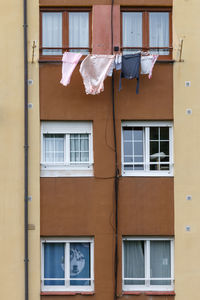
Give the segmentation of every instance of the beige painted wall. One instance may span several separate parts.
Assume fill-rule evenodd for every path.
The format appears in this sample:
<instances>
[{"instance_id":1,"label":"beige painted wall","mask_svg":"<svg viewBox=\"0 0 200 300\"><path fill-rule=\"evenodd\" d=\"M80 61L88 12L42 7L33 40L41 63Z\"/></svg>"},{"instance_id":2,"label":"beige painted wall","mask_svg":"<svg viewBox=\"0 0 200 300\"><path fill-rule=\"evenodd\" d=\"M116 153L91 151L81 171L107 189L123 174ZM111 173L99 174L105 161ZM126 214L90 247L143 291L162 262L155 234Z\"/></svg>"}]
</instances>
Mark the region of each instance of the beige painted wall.
<instances>
[{"instance_id":1,"label":"beige painted wall","mask_svg":"<svg viewBox=\"0 0 200 300\"><path fill-rule=\"evenodd\" d=\"M0 28L1 44L0 49L1 59L0 86L0 134L1 138L0 157L0 196L0 267L1 299L5 300L10 299L20 300L24 299L24 85L23 62L23 1L4 0L1 4L0 19ZM34 80L33 85L29 87L29 101L34 105L29 111L29 193L32 197L32 201L29 204L29 223L35 225L35 230L29 230L29 249L30 299L39 300L40 270L40 261L39 198L39 118L39 99L38 56L38 48L36 48L36 55L34 64L29 63L29 78ZM29 1L28 11L29 9L28 19L29 59L31 56L31 45L33 40L39 40L39 17L38 0Z\"/></svg>"},{"instance_id":2,"label":"beige painted wall","mask_svg":"<svg viewBox=\"0 0 200 300\"><path fill-rule=\"evenodd\" d=\"M199 294L200 262L199 256L200 250L200 193L199 189L200 177L200 93L199 75L200 59L199 52L200 44L198 20L199 20L200 0L176 0L174 3L173 15L174 33L174 45L177 51L178 40L183 37L183 53L182 58L185 62L176 62L174 65L174 107L175 161L175 278L176 300L199 299ZM191 81L191 87L185 87L185 81ZM192 114L186 114L186 109L192 109ZM193 200L186 200L186 195L191 195ZM186 231L186 226L191 226L190 231ZM175 50L175 59L179 58Z\"/></svg>"}]
</instances>

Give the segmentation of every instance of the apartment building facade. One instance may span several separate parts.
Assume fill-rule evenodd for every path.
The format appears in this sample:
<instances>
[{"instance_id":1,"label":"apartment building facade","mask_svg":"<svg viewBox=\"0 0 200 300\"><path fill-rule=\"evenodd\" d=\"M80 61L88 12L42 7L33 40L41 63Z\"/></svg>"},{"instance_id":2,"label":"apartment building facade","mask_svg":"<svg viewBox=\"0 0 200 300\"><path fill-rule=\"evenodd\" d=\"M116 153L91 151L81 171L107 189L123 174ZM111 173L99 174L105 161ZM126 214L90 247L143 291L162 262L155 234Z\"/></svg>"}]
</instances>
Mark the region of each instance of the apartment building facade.
<instances>
[{"instance_id":1,"label":"apartment building facade","mask_svg":"<svg viewBox=\"0 0 200 300\"><path fill-rule=\"evenodd\" d=\"M190 295L197 295L198 279L198 266L197 262L198 246L194 241L198 232L198 203L189 200L198 198L198 166L196 162L189 167L190 173L182 169L191 145L198 133L192 130L198 122L197 102L188 103L189 91L198 92L190 83L196 79L190 64L191 44L195 44L196 28L191 19L189 31L182 12L193 12L199 5L196 1L175 3L171 0L129 0L102 1L41 0L28 3L28 25L29 157L29 196L28 200L29 220L29 257L28 294L30 299L103 299L109 300L114 298L147 300L162 299L192 299ZM24 167L23 146L24 125L23 78L23 15L23 5L16 5L10 14L10 4L8 0L4 6L4 13L10 16L16 26L9 25L10 34L15 37L4 50L5 60L2 67L7 71L3 76L4 90L3 109L12 116L14 127L7 121L2 127L5 144L2 150L2 156L8 153L13 159L7 167L7 160L2 166L2 182L6 183L3 187L1 238L5 241L1 258L3 290L3 299L12 298L21 300L24 296L24 188L23 171ZM140 75L139 94L136 94L137 79L122 79L122 88L119 92L120 71L114 70L114 75L104 81L104 91L96 95L86 95L79 69L81 63L88 53L100 55L131 54L139 50L159 54L151 79L146 75ZM67 87L60 84L62 69L62 55L65 50L81 52L82 56L72 75L70 83ZM198 142L193 148L192 157L198 157ZM7 92L9 76L14 88ZM11 71L11 66L18 70L17 77ZM181 139L187 129L188 141ZM17 59L12 53L16 45ZM191 261L186 263L189 253ZM13 245L17 248L13 255Z\"/></svg>"}]
</instances>

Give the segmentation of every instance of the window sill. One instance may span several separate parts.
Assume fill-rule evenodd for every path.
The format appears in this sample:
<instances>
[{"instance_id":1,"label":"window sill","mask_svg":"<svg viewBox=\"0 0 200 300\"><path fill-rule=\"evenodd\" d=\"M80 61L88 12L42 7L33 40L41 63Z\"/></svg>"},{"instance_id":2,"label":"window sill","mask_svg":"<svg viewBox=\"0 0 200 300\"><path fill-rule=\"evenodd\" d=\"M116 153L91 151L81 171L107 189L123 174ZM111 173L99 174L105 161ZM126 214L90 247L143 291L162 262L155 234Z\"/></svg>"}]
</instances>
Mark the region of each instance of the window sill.
<instances>
[{"instance_id":1,"label":"window sill","mask_svg":"<svg viewBox=\"0 0 200 300\"><path fill-rule=\"evenodd\" d=\"M41 167L40 173L40 177L90 177L94 176L93 171L93 167L91 166L89 166L85 168L65 168L66 169L60 168L59 170L58 166L55 170L55 168L47 168Z\"/></svg>"},{"instance_id":2,"label":"window sill","mask_svg":"<svg viewBox=\"0 0 200 300\"><path fill-rule=\"evenodd\" d=\"M46 57L39 57L41 58L37 61L40 63L57 63L62 64L62 55L60 56L58 58L58 56L54 58L55 57L48 57L50 58ZM78 64L82 64L80 63L85 59L87 55L91 54L92 53L88 53L86 56L86 54L82 55L82 56L79 61Z\"/></svg>"},{"instance_id":3,"label":"window sill","mask_svg":"<svg viewBox=\"0 0 200 300\"><path fill-rule=\"evenodd\" d=\"M144 294L150 296L175 296L175 292L173 291L165 291L167 292L161 291L158 292L154 291L127 291L122 293L124 294L122 295L137 295L135 296L139 295L138 296L142 294Z\"/></svg>"},{"instance_id":4,"label":"window sill","mask_svg":"<svg viewBox=\"0 0 200 300\"><path fill-rule=\"evenodd\" d=\"M67 296L82 295L87 296L96 294L93 292L88 292L86 291L78 292L62 291L63 292L59 291L55 292L51 291L47 292L45 291L44 293L44 291L39 294L42 296L52 296L56 295L60 296L58 295L63 296L61 295Z\"/></svg>"},{"instance_id":5,"label":"window sill","mask_svg":"<svg viewBox=\"0 0 200 300\"><path fill-rule=\"evenodd\" d=\"M143 294L147 295L152 296L150 295L155 296L163 296L161 295L168 296L175 296L175 292L173 291L167 291L169 292L165 291L167 292L162 291L158 292L152 291L148 292L148 291Z\"/></svg>"},{"instance_id":6,"label":"window sill","mask_svg":"<svg viewBox=\"0 0 200 300\"><path fill-rule=\"evenodd\" d=\"M140 295L143 293L141 292L127 291L128 292L123 292L123 295Z\"/></svg>"},{"instance_id":7,"label":"window sill","mask_svg":"<svg viewBox=\"0 0 200 300\"><path fill-rule=\"evenodd\" d=\"M135 172L137 173L129 172L122 172L122 176L125 177L172 177L174 176L173 173L151 173L149 172L139 173Z\"/></svg>"}]
</instances>

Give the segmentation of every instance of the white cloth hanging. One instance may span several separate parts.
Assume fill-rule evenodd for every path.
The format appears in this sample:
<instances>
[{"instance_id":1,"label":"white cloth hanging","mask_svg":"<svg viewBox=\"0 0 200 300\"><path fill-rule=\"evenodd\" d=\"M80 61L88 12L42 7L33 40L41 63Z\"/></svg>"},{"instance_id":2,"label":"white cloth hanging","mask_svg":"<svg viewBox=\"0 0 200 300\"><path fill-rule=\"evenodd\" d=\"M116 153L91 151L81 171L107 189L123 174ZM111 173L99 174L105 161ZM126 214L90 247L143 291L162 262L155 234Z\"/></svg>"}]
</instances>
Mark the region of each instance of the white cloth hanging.
<instances>
[{"instance_id":1,"label":"white cloth hanging","mask_svg":"<svg viewBox=\"0 0 200 300\"><path fill-rule=\"evenodd\" d=\"M149 80L152 76L152 73L154 65L158 57L158 55L148 55L146 56L142 56L141 59L141 74L149 74Z\"/></svg>"},{"instance_id":2,"label":"white cloth hanging","mask_svg":"<svg viewBox=\"0 0 200 300\"><path fill-rule=\"evenodd\" d=\"M114 62L115 56L113 55L94 55L90 54L85 58L81 64L80 69L81 76L82 76L86 94L90 94L94 95L98 94L103 91L104 91L104 81L107 76L110 69Z\"/></svg>"}]
</instances>

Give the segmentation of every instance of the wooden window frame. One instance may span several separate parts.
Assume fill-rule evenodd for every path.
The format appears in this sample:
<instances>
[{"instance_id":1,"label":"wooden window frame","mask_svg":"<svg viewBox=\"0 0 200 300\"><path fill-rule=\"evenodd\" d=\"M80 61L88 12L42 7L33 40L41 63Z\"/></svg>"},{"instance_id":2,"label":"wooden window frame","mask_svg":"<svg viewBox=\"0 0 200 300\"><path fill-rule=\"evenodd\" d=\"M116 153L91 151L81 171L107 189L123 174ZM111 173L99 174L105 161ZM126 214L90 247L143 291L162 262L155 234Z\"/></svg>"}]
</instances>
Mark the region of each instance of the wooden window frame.
<instances>
[{"instance_id":1,"label":"wooden window frame","mask_svg":"<svg viewBox=\"0 0 200 300\"><path fill-rule=\"evenodd\" d=\"M40 10L40 45L39 52L41 61L42 60L60 60L62 56L63 55L44 55L42 54L42 50L47 49L62 49L62 53L71 49L77 49L79 48L75 48L69 47L69 12L88 12L89 14L89 47L83 48L80 47L80 49L87 49L90 54L92 50L91 46L92 44L92 10L90 7L86 7L80 8L82 7L76 8L72 7L68 8L64 7L57 7L51 8L41 7ZM46 13L44 12L61 12L62 14L62 47L55 48L43 47L42 46L42 13Z\"/></svg>"},{"instance_id":2,"label":"wooden window frame","mask_svg":"<svg viewBox=\"0 0 200 300\"><path fill-rule=\"evenodd\" d=\"M139 7L121 7L121 50L126 49L132 49L130 50L138 49L145 52L150 50L151 49L165 49L169 50L169 54L167 55L159 55L159 60L171 60L172 58L173 47L172 46L172 35L173 37L172 30L172 8L170 7ZM152 12L169 12L169 47L149 47L149 13ZM123 47L123 31L122 27L123 25L122 16L123 12L141 12L142 14L142 24L143 28L142 33L143 46L141 48L139 47Z\"/></svg>"}]
</instances>

